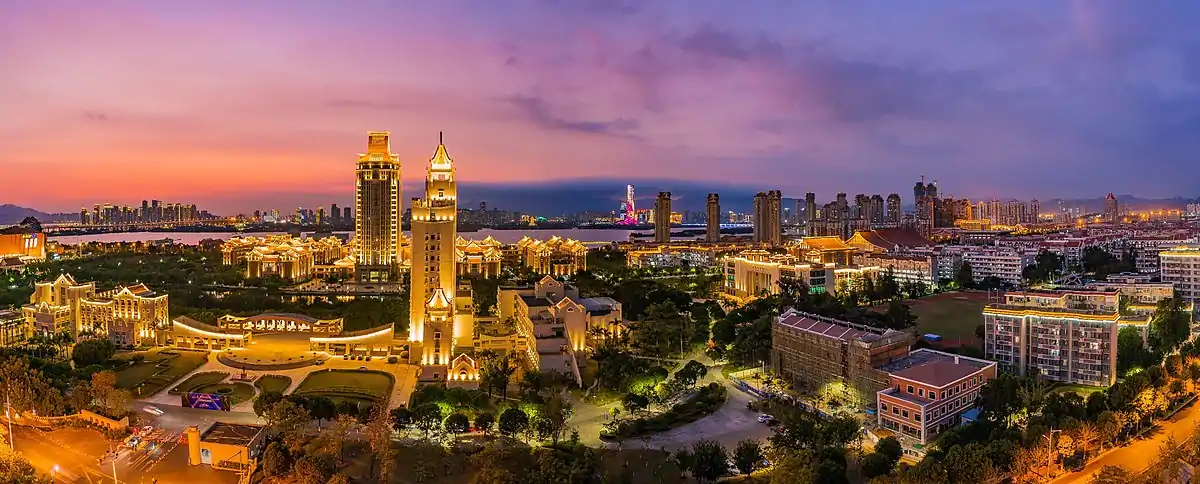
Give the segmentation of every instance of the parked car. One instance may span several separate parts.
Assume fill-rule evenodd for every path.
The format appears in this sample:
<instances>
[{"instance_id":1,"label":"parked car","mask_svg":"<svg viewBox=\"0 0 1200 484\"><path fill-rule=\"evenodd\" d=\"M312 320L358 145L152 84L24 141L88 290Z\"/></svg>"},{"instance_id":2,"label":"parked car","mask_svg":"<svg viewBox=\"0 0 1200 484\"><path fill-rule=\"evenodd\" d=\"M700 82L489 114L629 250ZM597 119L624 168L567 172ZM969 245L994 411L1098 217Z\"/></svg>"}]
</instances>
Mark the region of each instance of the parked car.
<instances>
[{"instance_id":1,"label":"parked car","mask_svg":"<svg viewBox=\"0 0 1200 484\"><path fill-rule=\"evenodd\" d=\"M767 423L774 420L776 418L771 415L767 414L760 414L757 418L758 422L763 423Z\"/></svg>"}]
</instances>

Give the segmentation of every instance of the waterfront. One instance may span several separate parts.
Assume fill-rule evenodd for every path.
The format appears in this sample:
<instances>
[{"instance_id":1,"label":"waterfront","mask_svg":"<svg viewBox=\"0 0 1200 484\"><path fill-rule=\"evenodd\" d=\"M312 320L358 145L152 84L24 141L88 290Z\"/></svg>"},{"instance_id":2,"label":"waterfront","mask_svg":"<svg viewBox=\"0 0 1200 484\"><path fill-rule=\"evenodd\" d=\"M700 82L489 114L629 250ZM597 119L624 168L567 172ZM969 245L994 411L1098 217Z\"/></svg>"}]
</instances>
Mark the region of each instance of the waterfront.
<instances>
[{"instance_id":1,"label":"waterfront","mask_svg":"<svg viewBox=\"0 0 1200 484\"><path fill-rule=\"evenodd\" d=\"M525 236L541 239L547 239L554 236L573 239L590 244L598 244L623 241L628 241L630 234L639 232L650 234L652 230L635 231L619 229L551 229L503 230L483 229L473 232L459 233L466 239L482 239L490 235L499 242L508 244L515 243ZM194 245L205 239L225 240L235 236L257 236L270 235L270 232L121 232L113 233L64 236L50 236L49 240L68 245L90 242L144 242L170 239L176 243L188 245ZM674 240L694 240L696 237L675 237ZM333 234L351 235L353 232L339 231ZM304 232L308 236L314 232ZM406 231L406 236L411 234ZM273 232L279 234L285 232Z\"/></svg>"}]
</instances>

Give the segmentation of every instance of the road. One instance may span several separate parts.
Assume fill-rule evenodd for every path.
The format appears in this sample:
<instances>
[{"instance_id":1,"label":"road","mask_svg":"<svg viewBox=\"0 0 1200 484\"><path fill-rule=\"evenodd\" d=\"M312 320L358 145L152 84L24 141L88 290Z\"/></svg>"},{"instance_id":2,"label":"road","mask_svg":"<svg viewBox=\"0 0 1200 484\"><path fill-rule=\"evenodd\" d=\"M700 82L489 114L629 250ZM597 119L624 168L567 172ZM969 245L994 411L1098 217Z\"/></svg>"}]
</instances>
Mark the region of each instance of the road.
<instances>
[{"instance_id":1,"label":"road","mask_svg":"<svg viewBox=\"0 0 1200 484\"><path fill-rule=\"evenodd\" d=\"M1159 423L1159 429L1152 431L1149 437L1134 441L1128 445L1107 453L1086 466L1082 471L1063 475L1051 482L1051 484L1088 483L1094 474L1099 472L1101 468L1107 465L1118 465L1135 472L1143 472L1158 455L1160 446L1171 435L1180 444L1190 438L1200 420L1200 404L1193 404L1179 412L1167 421Z\"/></svg>"}]
</instances>

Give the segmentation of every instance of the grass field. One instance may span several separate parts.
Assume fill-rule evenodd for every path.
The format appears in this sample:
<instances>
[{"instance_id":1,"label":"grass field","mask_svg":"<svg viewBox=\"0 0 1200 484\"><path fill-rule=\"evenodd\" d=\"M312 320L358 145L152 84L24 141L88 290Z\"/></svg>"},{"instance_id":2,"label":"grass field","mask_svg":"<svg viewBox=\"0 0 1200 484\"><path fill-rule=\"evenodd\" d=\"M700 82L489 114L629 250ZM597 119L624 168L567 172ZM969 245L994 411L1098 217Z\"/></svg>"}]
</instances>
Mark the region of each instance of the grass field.
<instances>
[{"instance_id":1,"label":"grass field","mask_svg":"<svg viewBox=\"0 0 1200 484\"><path fill-rule=\"evenodd\" d=\"M292 393L296 395L321 395L329 397L335 401L350 400L359 403L365 402L370 403L386 401L390 395L394 382L394 377L386 372L367 370L321 370L309 374Z\"/></svg>"},{"instance_id":2,"label":"grass field","mask_svg":"<svg viewBox=\"0 0 1200 484\"><path fill-rule=\"evenodd\" d=\"M255 386L264 393L273 391L283 393L291 385L292 381L290 377L279 375L264 375L255 381Z\"/></svg>"},{"instance_id":3,"label":"grass field","mask_svg":"<svg viewBox=\"0 0 1200 484\"><path fill-rule=\"evenodd\" d=\"M930 333L940 335L943 339L942 345L949 347L964 345L981 347L981 343L975 335L975 328L983 322L982 311L987 302L987 294L982 292L954 292L935 295L907 302L913 314L917 316L917 330L920 335Z\"/></svg>"},{"instance_id":4,"label":"grass field","mask_svg":"<svg viewBox=\"0 0 1200 484\"><path fill-rule=\"evenodd\" d=\"M131 354L122 354L118 359L127 360L136 355L142 355L146 360L120 369L116 371L116 387L133 390L135 397L148 396L156 393L202 365L207 361L208 353L184 351L156 350Z\"/></svg>"},{"instance_id":5,"label":"grass field","mask_svg":"<svg viewBox=\"0 0 1200 484\"><path fill-rule=\"evenodd\" d=\"M223 372L204 372L193 375L171 389L170 393L175 394L179 394L198 391L198 389L205 386L218 384L229 377L229 373Z\"/></svg>"},{"instance_id":6,"label":"grass field","mask_svg":"<svg viewBox=\"0 0 1200 484\"><path fill-rule=\"evenodd\" d=\"M1082 385L1069 385L1065 384L1057 386L1050 390L1050 393L1064 393L1073 392L1085 398L1092 393L1105 391L1107 388Z\"/></svg>"}]
</instances>

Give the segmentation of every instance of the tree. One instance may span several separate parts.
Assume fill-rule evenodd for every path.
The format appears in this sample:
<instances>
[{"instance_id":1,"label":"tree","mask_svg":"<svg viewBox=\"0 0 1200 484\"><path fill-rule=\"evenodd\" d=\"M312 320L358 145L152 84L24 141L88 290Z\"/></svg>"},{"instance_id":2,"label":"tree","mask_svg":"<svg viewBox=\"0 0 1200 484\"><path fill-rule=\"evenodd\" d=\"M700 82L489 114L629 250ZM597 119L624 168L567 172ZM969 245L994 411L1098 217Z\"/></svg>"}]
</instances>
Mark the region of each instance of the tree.
<instances>
[{"instance_id":1,"label":"tree","mask_svg":"<svg viewBox=\"0 0 1200 484\"><path fill-rule=\"evenodd\" d=\"M1104 411L1097 416L1096 424L1098 436L1101 446L1101 450L1103 450L1103 445L1107 443L1114 443L1122 430L1122 424L1117 418L1115 413L1111 411Z\"/></svg>"},{"instance_id":2,"label":"tree","mask_svg":"<svg viewBox=\"0 0 1200 484\"><path fill-rule=\"evenodd\" d=\"M300 484L327 484L334 472L334 464L330 456L326 454L308 453L296 461L294 468L293 482Z\"/></svg>"},{"instance_id":3,"label":"tree","mask_svg":"<svg viewBox=\"0 0 1200 484\"><path fill-rule=\"evenodd\" d=\"M893 435L880 440L875 446L875 452L883 455L888 458L889 465L889 469L896 465L902 457L903 451L901 444Z\"/></svg>"},{"instance_id":4,"label":"tree","mask_svg":"<svg viewBox=\"0 0 1200 484\"><path fill-rule=\"evenodd\" d=\"M527 414L519 408L511 407L502 412L498 421L498 427L501 434L511 438L527 429L529 425L529 419Z\"/></svg>"},{"instance_id":5,"label":"tree","mask_svg":"<svg viewBox=\"0 0 1200 484\"><path fill-rule=\"evenodd\" d=\"M733 455L733 463L743 475L748 476L761 467L764 457L762 446L757 440L751 439L747 439L739 442L736 446Z\"/></svg>"},{"instance_id":6,"label":"tree","mask_svg":"<svg viewBox=\"0 0 1200 484\"><path fill-rule=\"evenodd\" d=\"M728 457L725 448L718 442L706 439L702 439L693 444L690 452L692 459L690 471L695 478L701 482L714 482L728 474Z\"/></svg>"},{"instance_id":7,"label":"tree","mask_svg":"<svg viewBox=\"0 0 1200 484\"><path fill-rule=\"evenodd\" d=\"M412 425L415 418L413 412L406 407L398 407L390 411L394 429L398 432L403 432L407 430L410 425Z\"/></svg>"},{"instance_id":8,"label":"tree","mask_svg":"<svg viewBox=\"0 0 1200 484\"><path fill-rule=\"evenodd\" d=\"M1153 348L1162 353L1168 353L1173 350L1186 340L1190 335L1191 314L1186 307L1186 301L1177 294L1173 297L1159 301L1150 323L1148 340Z\"/></svg>"},{"instance_id":9,"label":"tree","mask_svg":"<svg viewBox=\"0 0 1200 484\"><path fill-rule=\"evenodd\" d=\"M390 415L382 405L375 407L370 418L366 423L365 431L372 454L371 460L370 477L375 478L376 461L379 463L379 476L386 477L394 463L394 457L391 445L391 440L393 425Z\"/></svg>"},{"instance_id":10,"label":"tree","mask_svg":"<svg viewBox=\"0 0 1200 484\"><path fill-rule=\"evenodd\" d=\"M344 443L349 434L350 430L354 428L358 425L357 419L348 415L340 415L334 419L332 425L325 431L328 446L327 450L335 456L340 465L344 460Z\"/></svg>"},{"instance_id":11,"label":"tree","mask_svg":"<svg viewBox=\"0 0 1200 484\"><path fill-rule=\"evenodd\" d=\"M448 416L444 421L443 425L447 432L453 433L456 438L460 434L468 431L470 427L470 420L465 414L456 412Z\"/></svg>"},{"instance_id":12,"label":"tree","mask_svg":"<svg viewBox=\"0 0 1200 484\"><path fill-rule=\"evenodd\" d=\"M1124 467L1111 465L1107 465L1102 467L1100 471L1094 476L1090 482L1092 484L1132 484L1137 476Z\"/></svg>"},{"instance_id":13,"label":"tree","mask_svg":"<svg viewBox=\"0 0 1200 484\"><path fill-rule=\"evenodd\" d=\"M509 382L516 370L516 367L511 360L508 355L498 355L494 352L490 351L485 351L480 357L480 386L485 388L491 398L493 390L497 391L503 399L507 397L507 390Z\"/></svg>"},{"instance_id":14,"label":"tree","mask_svg":"<svg viewBox=\"0 0 1200 484\"><path fill-rule=\"evenodd\" d=\"M1146 348L1141 335L1136 328L1129 326L1122 326L1118 334L1117 351L1118 371L1123 374L1131 368L1144 366L1151 358L1151 356Z\"/></svg>"},{"instance_id":15,"label":"tree","mask_svg":"<svg viewBox=\"0 0 1200 484\"><path fill-rule=\"evenodd\" d=\"M487 412L482 412L477 414L474 423L476 429L482 432L486 435L490 432L495 423L495 418L494 414Z\"/></svg>"},{"instance_id":16,"label":"tree","mask_svg":"<svg viewBox=\"0 0 1200 484\"><path fill-rule=\"evenodd\" d=\"M282 400L266 408L262 417L267 422L267 426L274 432L282 436L285 445L294 453L299 452L302 447L305 429L311 420L307 410L288 400Z\"/></svg>"},{"instance_id":17,"label":"tree","mask_svg":"<svg viewBox=\"0 0 1200 484\"><path fill-rule=\"evenodd\" d=\"M811 451L804 450L797 452L790 452L784 453L783 457L777 461L771 474L771 484L810 484L819 482L818 477L814 463L815 459Z\"/></svg>"},{"instance_id":18,"label":"tree","mask_svg":"<svg viewBox=\"0 0 1200 484\"><path fill-rule=\"evenodd\" d=\"M964 260L956 272L954 281L958 287L966 289L972 288L974 285L973 272L971 264Z\"/></svg>"},{"instance_id":19,"label":"tree","mask_svg":"<svg viewBox=\"0 0 1200 484\"><path fill-rule=\"evenodd\" d=\"M992 463L986 454L984 446L977 443L951 447L941 463L948 477L947 482L986 482L997 474Z\"/></svg>"},{"instance_id":20,"label":"tree","mask_svg":"<svg viewBox=\"0 0 1200 484\"><path fill-rule=\"evenodd\" d=\"M635 393L627 393L622 400L623 408L624 406L626 412L631 413L636 413L646 409L649 405L649 399L642 395Z\"/></svg>"},{"instance_id":21,"label":"tree","mask_svg":"<svg viewBox=\"0 0 1200 484\"><path fill-rule=\"evenodd\" d=\"M253 410L255 414L261 417L263 416L267 408L283 400L284 398L280 392L274 391L267 391L259 395L255 400L253 404Z\"/></svg>"},{"instance_id":22,"label":"tree","mask_svg":"<svg viewBox=\"0 0 1200 484\"><path fill-rule=\"evenodd\" d=\"M270 477L282 477L287 475L291 472L292 464L291 457L286 448L280 442L272 442L264 449L262 457L262 467L265 474Z\"/></svg>"},{"instance_id":23,"label":"tree","mask_svg":"<svg viewBox=\"0 0 1200 484\"><path fill-rule=\"evenodd\" d=\"M309 410L311 417L318 421L318 428L323 420L331 420L337 417L337 413L335 403L329 397L323 396L314 396L309 398L306 407Z\"/></svg>"},{"instance_id":24,"label":"tree","mask_svg":"<svg viewBox=\"0 0 1200 484\"><path fill-rule=\"evenodd\" d=\"M1091 448L1099 437L1099 432L1094 424L1084 421L1074 430L1073 435L1075 441L1079 449L1083 451L1086 458Z\"/></svg>"},{"instance_id":25,"label":"tree","mask_svg":"<svg viewBox=\"0 0 1200 484\"><path fill-rule=\"evenodd\" d=\"M905 330L916 325L916 316L912 314L911 310L908 305L898 300L892 300L888 305L885 315L885 325L889 328L897 330Z\"/></svg>"},{"instance_id":26,"label":"tree","mask_svg":"<svg viewBox=\"0 0 1200 484\"><path fill-rule=\"evenodd\" d=\"M102 364L110 360L115 352L115 346L109 339L89 339L77 343L72 350L72 361L80 368L92 365L97 365Z\"/></svg>"},{"instance_id":27,"label":"tree","mask_svg":"<svg viewBox=\"0 0 1200 484\"><path fill-rule=\"evenodd\" d=\"M51 480L42 476L38 475L36 469L22 456L16 452L5 449L0 451L0 481L7 483L20 484L50 484Z\"/></svg>"},{"instance_id":28,"label":"tree","mask_svg":"<svg viewBox=\"0 0 1200 484\"><path fill-rule=\"evenodd\" d=\"M359 407L356 402L349 400L342 400L336 404L336 412L340 415L348 415L356 417L359 413Z\"/></svg>"},{"instance_id":29,"label":"tree","mask_svg":"<svg viewBox=\"0 0 1200 484\"><path fill-rule=\"evenodd\" d=\"M114 372L106 370L92 374L90 389L93 401L97 402L106 415L118 416L125 411L126 405L132 401L132 397L128 391L116 389L116 376Z\"/></svg>"},{"instance_id":30,"label":"tree","mask_svg":"<svg viewBox=\"0 0 1200 484\"><path fill-rule=\"evenodd\" d=\"M864 456L861 466L864 477L871 479L889 474L893 467L892 463L888 457L878 452L874 452Z\"/></svg>"},{"instance_id":31,"label":"tree","mask_svg":"<svg viewBox=\"0 0 1200 484\"><path fill-rule=\"evenodd\" d=\"M688 314L682 312L674 302L669 300L648 306L644 315L637 321L631 323L630 334L630 342L633 348L643 355L653 357L666 357L677 351L681 353L687 350L681 347L685 342L692 340L692 328Z\"/></svg>"},{"instance_id":32,"label":"tree","mask_svg":"<svg viewBox=\"0 0 1200 484\"><path fill-rule=\"evenodd\" d=\"M424 433L424 437L428 440L429 432L437 429L441 423L443 418L441 408L437 403L424 403L414 408L414 423L416 427Z\"/></svg>"},{"instance_id":33,"label":"tree","mask_svg":"<svg viewBox=\"0 0 1200 484\"><path fill-rule=\"evenodd\" d=\"M687 387L691 387L695 385L698 380L707 375L707 366L694 360L689 360L683 367L676 372L675 378Z\"/></svg>"}]
</instances>

